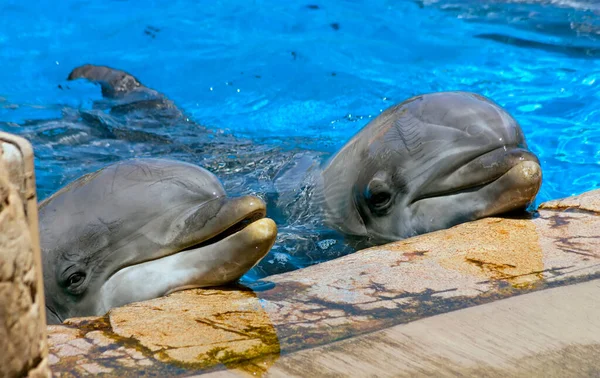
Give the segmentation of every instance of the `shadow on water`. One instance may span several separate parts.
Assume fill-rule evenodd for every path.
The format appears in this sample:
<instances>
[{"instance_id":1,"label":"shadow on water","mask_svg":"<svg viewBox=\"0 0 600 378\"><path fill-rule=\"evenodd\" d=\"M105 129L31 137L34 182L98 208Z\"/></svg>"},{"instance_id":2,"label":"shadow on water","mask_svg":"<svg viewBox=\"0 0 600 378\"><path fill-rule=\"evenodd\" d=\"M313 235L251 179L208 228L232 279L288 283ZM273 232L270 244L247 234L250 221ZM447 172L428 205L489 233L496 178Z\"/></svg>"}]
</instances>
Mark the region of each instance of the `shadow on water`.
<instances>
[{"instance_id":1,"label":"shadow on water","mask_svg":"<svg viewBox=\"0 0 600 378\"><path fill-rule=\"evenodd\" d=\"M547 52L565 54L573 57L582 58L597 59L600 55L600 47L592 46L583 46L559 45L520 38L507 35L486 33L484 34L478 34L474 36L477 38L486 39L501 43L512 45L522 48L535 49L543 50Z\"/></svg>"},{"instance_id":2,"label":"shadow on water","mask_svg":"<svg viewBox=\"0 0 600 378\"><path fill-rule=\"evenodd\" d=\"M489 40L525 49L541 50L553 54L562 54L569 57L587 59L597 59L600 55L600 34L599 9L597 3L581 1L573 1L566 4L550 1L522 1L518 2L504 1L449 1L441 0L437 1L416 1L421 8L434 7L451 14L469 23L482 25L490 32L474 32L474 38Z\"/></svg>"}]
</instances>

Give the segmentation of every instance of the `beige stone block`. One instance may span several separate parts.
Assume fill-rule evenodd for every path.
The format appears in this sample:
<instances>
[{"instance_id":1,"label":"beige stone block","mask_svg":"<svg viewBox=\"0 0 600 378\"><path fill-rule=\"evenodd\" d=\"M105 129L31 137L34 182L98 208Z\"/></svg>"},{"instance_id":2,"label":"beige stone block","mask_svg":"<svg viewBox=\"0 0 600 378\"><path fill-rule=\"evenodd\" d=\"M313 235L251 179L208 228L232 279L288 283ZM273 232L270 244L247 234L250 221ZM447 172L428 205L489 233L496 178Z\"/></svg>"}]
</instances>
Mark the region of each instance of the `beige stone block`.
<instances>
[{"instance_id":1,"label":"beige stone block","mask_svg":"<svg viewBox=\"0 0 600 378\"><path fill-rule=\"evenodd\" d=\"M47 343L46 336L45 311L37 219L37 208L33 167L33 153L30 144L23 139L0 132L0 352L0 377L10 377L23 376L40 377L49 376Z\"/></svg>"}]
</instances>

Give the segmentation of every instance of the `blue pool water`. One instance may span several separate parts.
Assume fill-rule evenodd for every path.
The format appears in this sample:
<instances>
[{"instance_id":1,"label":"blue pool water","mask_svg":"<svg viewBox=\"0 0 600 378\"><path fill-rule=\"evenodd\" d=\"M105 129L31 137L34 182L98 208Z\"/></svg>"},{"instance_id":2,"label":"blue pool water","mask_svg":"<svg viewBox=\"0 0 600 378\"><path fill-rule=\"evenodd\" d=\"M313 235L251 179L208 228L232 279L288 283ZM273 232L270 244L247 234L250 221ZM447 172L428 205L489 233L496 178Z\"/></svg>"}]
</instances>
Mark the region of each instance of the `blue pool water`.
<instances>
[{"instance_id":1,"label":"blue pool water","mask_svg":"<svg viewBox=\"0 0 600 378\"><path fill-rule=\"evenodd\" d=\"M264 163L253 173L260 178L283 151L303 149L330 154L386 107L420 93L450 90L471 90L490 97L510 111L522 125L531 148L540 158L545 178L537 202L567 196L600 187L600 5L595 0L500 1L452 0L395 0L217 1L213 2L172 0L138 2L110 0L61 1L3 1L0 5L0 129L28 137L36 148L38 193L41 199L80 175L117 160L143 156L171 157L213 167L233 195L255 191L235 174L251 171L258 160ZM200 127L153 130L188 148L172 148L152 138L120 140L91 137L83 130L52 126L38 120L60 119L80 108L89 109L101 96L99 87L83 82L65 82L70 69L85 63L103 64L129 71L143 83L168 95L192 120L217 134L247 139L261 148L223 148L215 160L198 149L203 144ZM295 256L310 232L283 225L279 244L265 264L284 264ZM324 250L336 240L323 235L309 242ZM302 266L328 257L312 257L291 265ZM244 171L233 164L243 154Z\"/></svg>"}]
</instances>

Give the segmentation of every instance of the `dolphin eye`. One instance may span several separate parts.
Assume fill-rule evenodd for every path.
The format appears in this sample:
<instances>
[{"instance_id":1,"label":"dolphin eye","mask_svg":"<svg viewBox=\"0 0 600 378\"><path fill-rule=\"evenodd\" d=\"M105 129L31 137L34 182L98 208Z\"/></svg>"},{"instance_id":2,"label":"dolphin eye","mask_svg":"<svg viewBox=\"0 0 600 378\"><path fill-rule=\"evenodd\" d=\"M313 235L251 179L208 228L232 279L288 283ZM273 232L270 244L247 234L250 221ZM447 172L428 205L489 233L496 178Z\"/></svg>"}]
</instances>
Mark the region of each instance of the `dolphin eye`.
<instances>
[{"instance_id":1,"label":"dolphin eye","mask_svg":"<svg viewBox=\"0 0 600 378\"><path fill-rule=\"evenodd\" d=\"M371 204L377 207L381 207L385 206L389 202L391 198L391 194L387 192L379 192L381 193L376 193L371 196L370 199Z\"/></svg>"},{"instance_id":2,"label":"dolphin eye","mask_svg":"<svg viewBox=\"0 0 600 378\"><path fill-rule=\"evenodd\" d=\"M71 291L77 291L76 289L83 283L86 277L85 273L81 272L75 272L69 276L66 283L67 283L67 288Z\"/></svg>"},{"instance_id":3,"label":"dolphin eye","mask_svg":"<svg viewBox=\"0 0 600 378\"><path fill-rule=\"evenodd\" d=\"M392 200L392 194L386 182L378 179L373 179L369 184L365 192L365 198L371 211L375 213L380 215L384 215L390 207Z\"/></svg>"}]
</instances>

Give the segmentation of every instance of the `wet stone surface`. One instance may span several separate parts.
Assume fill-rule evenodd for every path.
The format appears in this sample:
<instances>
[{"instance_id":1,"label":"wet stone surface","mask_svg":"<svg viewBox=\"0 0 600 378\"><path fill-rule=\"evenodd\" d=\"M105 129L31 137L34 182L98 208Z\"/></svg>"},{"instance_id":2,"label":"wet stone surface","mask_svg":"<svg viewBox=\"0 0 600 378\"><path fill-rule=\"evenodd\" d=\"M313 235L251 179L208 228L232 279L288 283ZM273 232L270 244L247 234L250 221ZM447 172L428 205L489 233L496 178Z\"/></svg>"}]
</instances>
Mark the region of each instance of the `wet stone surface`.
<instances>
[{"instance_id":1,"label":"wet stone surface","mask_svg":"<svg viewBox=\"0 0 600 378\"><path fill-rule=\"evenodd\" d=\"M542 204L534 219L490 218L457 226L453 228L366 250L335 260L300 270L270 277L265 290L256 292L233 289L190 290L112 310L106 317L73 319L64 325L48 327L50 338L50 361L55 376L78 376L91 373L131 376L166 375L181 376L225 368L254 375L266 372L282 353L288 353L325 344L419 319L542 289L600 278L600 190L576 197Z\"/></svg>"}]
</instances>

